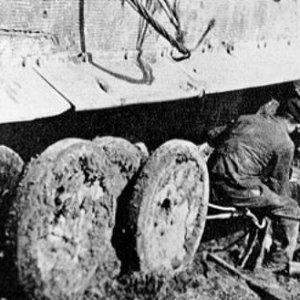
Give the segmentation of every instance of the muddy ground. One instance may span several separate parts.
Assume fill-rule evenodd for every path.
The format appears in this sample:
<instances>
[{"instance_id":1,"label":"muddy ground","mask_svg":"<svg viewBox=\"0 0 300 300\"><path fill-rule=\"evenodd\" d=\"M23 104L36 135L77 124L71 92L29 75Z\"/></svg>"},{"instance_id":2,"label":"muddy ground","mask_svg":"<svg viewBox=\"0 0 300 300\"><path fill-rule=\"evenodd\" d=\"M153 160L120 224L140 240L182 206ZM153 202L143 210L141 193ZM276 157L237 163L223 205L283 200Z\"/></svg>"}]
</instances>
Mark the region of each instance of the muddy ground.
<instances>
[{"instance_id":1,"label":"muddy ground","mask_svg":"<svg viewBox=\"0 0 300 300\"><path fill-rule=\"evenodd\" d=\"M210 259L207 254L209 252L221 258L233 266L236 262L236 257L244 248L245 244L245 240L240 238L244 236L245 232L244 227L245 222L242 218L230 221L212 221L208 223L200 246L191 265L184 271L172 277L166 277L151 275L143 275L138 273L121 275L118 279L109 282L103 299L109 299L148 300L152 299L159 300L232 300L246 299L249 300L255 299L270 300L295 300L300 299L300 278L287 276L287 274L275 274L269 271L259 268L255 270L250 270L251 264L247 267L243 269L236 267L239 270L257 285L250 284L246 281L236 276L221 266ZM298 250L295 254L295 261L300 261L300 237L298 243Z\"/></svg>"},{"instance_id":2,"label":"muddy ground","mask_svg":"<svg viewBox=\"0 0 300 300\"><path fill-rule=\"evenodd\" d=\"M229 256L234 254L235 247L222 251L218 248L225 247L223 236L222 242L214 240L205 241L198 251L192 264L186 270L172 277L167 277L151 275L144 275L137 273L120 275L120 276L112 280L108 278L106 283L104 293L96 298L92 297L89 299L130 300L224 300L226 299L231 300L247 299L251 300L268 299L278 299L295 300L300 299L300 279L290 277L283 275L275 275L269 272L258 270L253 272L248 270L242 270L243 273L255 280L263 287L270 287L271 293L266 293L250 285L244 280L233 275L212 261L202 255L204 249L215 252L215 254L227 260ZM15 283L15 278L10 278L14 280L10 286L1 287L0 300L27 300ZM227 245L231 239L225 240ZM297 259L300 259L300 255L297 253ZM231 265L234 262L230 260Z\"/></svg>"},{"instance_id":3,"label":"muddy ground","mask_svg":"<svg viewBox=\"0 0 300 300\"><path fill-rule=\"evenodd\" d=\"M47 146L65 137L77 137L91 139L97 136L111 135L124 137L133 142L144 141L151 151L167 140L175 138L187 139L199 144L205 141L206 132L211 128L228 123L243 113L255 113L260 105L270 100L270 94L268 89L256 89L240 92L223 94L180 102L174 102L151 105L135 106L97 112L76 113L71 111L61 116L32 122L0 125L0 142L16 150L26 162L43 151ZM220 244L214 235L218 231L216 226L224 227L222 223L206 226L205 235L193 263L186 271L182 272L171 278L152 275L143 275L138 273L122 275L112 280L108 279L105 288L105 293L101 299L135 299L180 300L187 299L191 300L248 299L277 299L252 288L243 280L234 276L203 256L204 250L215 251L220 257L224 257L232 264L234 259L235 247L222 252L219 248ZM271 273L242 271L247 275L255 278L264 284L273 287L280 299L300 299L300 280L280 275L276 276ZM17 274L8 270L13 262L3 255L3 238L1 238L0 249L0 299L15 300L26 299L17 283ZM300 261L300 249L294 257Z\"/></svg>"}]
</instances>

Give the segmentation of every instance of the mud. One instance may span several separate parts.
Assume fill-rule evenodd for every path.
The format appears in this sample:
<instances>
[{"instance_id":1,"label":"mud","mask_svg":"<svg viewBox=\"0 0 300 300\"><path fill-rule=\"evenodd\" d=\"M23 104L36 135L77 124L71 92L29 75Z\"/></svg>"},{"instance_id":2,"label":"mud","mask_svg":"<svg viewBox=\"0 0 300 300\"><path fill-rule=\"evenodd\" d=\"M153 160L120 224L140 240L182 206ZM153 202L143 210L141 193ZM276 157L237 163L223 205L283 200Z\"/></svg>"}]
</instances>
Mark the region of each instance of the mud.
<instances>
[{"instance_id":1,"label":"mud","mask_svg":"<svg viewBox=\"0 0 300 300\"><path fill-rule=\"evenodd\" d=\"M178 271L188 264L195 252L203 231L208 199L208 175L206 166L195 145L189 142L181 140L171 140L157 148L142 169L135 186L133 195L130 201L127 222L132 227L127 229L133 236L128 236L127 240L134 239L134 250L139 258L139 269L146 272L153 271L157 273L163 273L167 270L172 273Z\"/></svg>"},{"instance_id":2,"label":"mud","mask_svg":"<svg viewBox=\"0 0 300 300\"><path fill-rule=\"evenodd\" d=\"M15 263L17 267L7 271L15 275L14 281L18 283L18 277L21 285L30 299L87 299L92 299L85 294L99 294L106 281L118 275L120 265L110 241L112 236L115 220L116 201L127 182L139 169L142 159L138 149L125 140L109 144L102 147L92 142L79 140L71 143L61 143L66 149L55 146L49 149L37 159L32 160L28 166L22 181L10 216L9 236L11 250L10 261ZM14 290L22 287L14 285ZM12 289L7 294L15 294ZM6 280L6 286L10 285Z\"/></svg>"},{"instance_id":3,"label":"mud","mask_svg":"<svg viewBox=\"0 0 300 300\"><path fill-rule=\"evenodd\" d=\"M16 191L19 182L23 171L24 163L20 156L11 149L4 146L0 146L0 217L0 296L6 292L16 281L15 274L14 261L10 255L11 248L12 246L11 241L8 237L9 235L8 226L13 220L10 215L10 211Z\"/></svg>"},{"instance_id":4,"label":"mud","mask_svg":"<svg viewBox=\"0 0 300 300\"><path fill-rule=\"evenodd\" d=\"M236 263L236 259L244 244L239 238L243 235L245 222L242 220L237 220L229 222L220 221L211 221L207 223L201 245L198 250L193 261L186 270L179 273L174 276L144 275L137 272L115 276L110 276L108 269L103 272L96 272L91 285L93 288L85 290L84 299L103 299L110 300L124 299L132 300L136 299L143 300L187 300L211 300L228 299L232 300L245 299L256 300L275 299L267 295L250 287L245 281L234 276L216 264L206 259L203 255L204 251L210 251L215 253L233 265ZM278 291L278 295L283 295L280 299L292 300L300 299L300 280L282 275L275 276L272 273L259 271L253 272L249 270L240 270L244 273L265 285L271 286ZM21 294L21 290L16 288L13 294L2 294L1 297L8 300L25 299ZM300 261L300 249L295 256L296 260Z\"/></svg>"},{"instance_id":5,"label":"mud","mask_svg":"<svg viewBox=\"0 0 300 300\"><path fill-rule=\"evenodd\" d=\"M226 124L242 113L252 113L257 111L261 104L269 100L270 94L266 88L218 95L209 95L200 100L196 99L152 105L131 106L97 112L86 112L78 113L71 111L58 117L15 124L4 124L0 126L0 135L3 143L12 147L27 161L41 152L50 145L60 139L71 136L91 139L99 135L114 135L126 138L133 142L143 141L151 150L155 149L164 142L173 138L183 138L199 144L205 140L207 131L216 126ZM258 295L243 281L229 274L211 262L207 262L201 258L202 247L198 252L192 265L187 270L169 278L136 273L115 278L96 272L93 278L92 288L86 291L84 299L207 299L268 299L263 295ZM0 298L11 300L20 299L25 299L22 289L17 285L18 277L13 261L17 261L15 251L9 256L0 257L0 263L6 267L0 270L5 277L0 283ZM289 294L288 299L300 299L297 279L271 275L262 275L264 281L277 285ZM218 250L219 255L234 263L237 249L234 247L223 252ZM32 180L28 181L27 189L42 177L43 172L39 175L32 174ZM31 205L32 198L28 196L26 200L22 202L24 206ZM213 249L207 243L207 237L203 236L203 243L209 250ZM126 194L131 187L130 186L122 192L121 199L126 199ZM205 228L213 234L219 230L213 225L211 229ZM41 163L41 169L48 168L49 162ZM12 214L9 222L15 224L16 216ZM32 264L29 260L23 269L32 268ZM296 260L300 261L300 251L295 254ZM34 222L38 214L33 214L30 219ZM54 188L60 195L59 185ZM46 209L42 218L47 219ZM10 233L12 237L18 233L14 231ZM54 197L50 207L54 208ZM70 206L70 212L77 213ZM132 256L124 259L133 260ZM41 196L37 201L43 201ZM41 222L41 233L43 231Z\"/></svg>"}]
</instances>

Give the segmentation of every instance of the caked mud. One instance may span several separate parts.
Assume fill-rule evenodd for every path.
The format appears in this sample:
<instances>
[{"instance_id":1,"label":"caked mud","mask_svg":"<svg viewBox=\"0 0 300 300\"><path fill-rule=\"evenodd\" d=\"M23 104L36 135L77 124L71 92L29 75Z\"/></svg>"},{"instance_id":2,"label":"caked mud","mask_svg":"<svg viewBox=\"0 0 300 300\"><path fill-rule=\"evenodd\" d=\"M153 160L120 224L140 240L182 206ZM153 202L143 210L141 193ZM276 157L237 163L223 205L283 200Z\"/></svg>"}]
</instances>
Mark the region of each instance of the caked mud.
<instances>
[{"instance_id":1,"label":"caked mud","mask_svg":"<svg viewBox=\"0 0 300 300\"><path fill-rule=\"evenodd\" d=\"M31 299L90 299L93 294L97 295L103 286L103 282L114 277L119 273L120 263L110 242L115 222L116 201L130 178L136 173L142 161L142 156L137 148L124 140L113 140L102 145L98 143L75 139L61 142L49 148L39 157L31 161L27 167L10 212L10 221L7 227L10 243L10 252L6 251L7 259L14 262L12 269L6 271L18 274L14 281L20 281L23 291ZM6 279L5 285L9 288L10 284ZM10 290L10 298L16 291Z\"/></svg>"}]
</instances>

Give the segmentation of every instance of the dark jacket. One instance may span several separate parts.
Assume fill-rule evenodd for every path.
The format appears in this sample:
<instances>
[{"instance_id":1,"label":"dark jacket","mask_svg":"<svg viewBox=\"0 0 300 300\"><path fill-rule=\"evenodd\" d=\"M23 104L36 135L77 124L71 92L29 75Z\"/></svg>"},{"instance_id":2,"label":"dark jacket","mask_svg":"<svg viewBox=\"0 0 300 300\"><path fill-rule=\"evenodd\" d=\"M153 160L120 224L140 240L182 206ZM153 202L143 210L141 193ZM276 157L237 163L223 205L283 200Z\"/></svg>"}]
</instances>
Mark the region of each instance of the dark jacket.
<instances>
[{"instance_id":1,"label":"dark jacket","mask_svg":"<svg viewBox=\"0 0 300 300\"><path fill-rule=\"evenodd\" d=\"M226 140L218 144L208 163L210 173L210 177L212 184L221 182L235 189L246 189L258 187L262 183L266 185L273 191L282 195L288 195L289 191L289 172L294 152L294 144L290 137L285 124L280 118L260 115L245 115L240 117L234 125L230 129Z\"/></svg>"}]
</instances>

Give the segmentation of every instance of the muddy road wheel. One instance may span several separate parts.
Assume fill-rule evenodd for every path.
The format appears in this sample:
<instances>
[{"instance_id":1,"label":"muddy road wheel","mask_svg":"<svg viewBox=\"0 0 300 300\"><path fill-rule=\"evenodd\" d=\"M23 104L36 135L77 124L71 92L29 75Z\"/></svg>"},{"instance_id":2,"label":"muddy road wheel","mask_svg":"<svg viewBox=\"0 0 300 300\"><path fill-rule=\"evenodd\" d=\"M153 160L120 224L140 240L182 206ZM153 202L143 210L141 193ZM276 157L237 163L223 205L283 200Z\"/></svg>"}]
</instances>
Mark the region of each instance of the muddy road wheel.
<instances>
[{"instance_id":1,"label":"muddy road wheel","mask_svg":"<svg viewBox=\"0 0 300 300\"><path fill-rule=\"evenodd\" d=\"M75 144L82 143L86 142L85 141L84 139L76 138L65 138L67 139L60 140L46 148L42 153L41 155L46 159L51 159L51 157L56 155L60 152Z\"/></svg>"},{"instance_id":2,"label":"muddy road wheel","mask_svg":"<svg viewBox=\"0 0 300 300\"><path fill-rule=\"evenodd\" d=\"M31 162L25 175L18 193L17 201L19 214L18 245L17 261L20 280L30 298L41 299L90 299L96 296L101 297L103 293L103 285L105 281L118 274L119 268L119 261L111 244L112 233L115 220L116 201L129 180L139 168L141 159L137 152L127 156L127 160L123 160L124 153L120 153L116 146L102 147L93 142L87 141L76 141L67 141L49 148L38 159Z\"/></svg>"},{"instance_id":3,"label":"muddy road wheel","mask_svg":"<svg viewBox=\"0 0 300 300\"><path fill-rule=\"evenodd\" d=\"M97 137L93 140L98 146L103 147L106 149L112 148L113 149L117 149L119 154L123 156L123 161L126 161L129 157L129 160L132 160L133 155L139 157L136 159L140 160L141 158L141 164L145 163L149 156L149 152L145 144L141 142L139 143L133 144L128 141L125 139L117 137L108 136L104 136L102 137ZM128 157L125 156L130 156Z\"/></svg>"},{"instance_id":4,"label":"muddy road wheel","mask_svg":"<svg viewBox=\"0 0 300 300\"><path fill-rule=\"evenodd\" d=\"M22 159L16 152L9 148L1 144L0 149L0 206L2 211L4 205L6 207L5 199L7 195L11 195L15 190L19 181L21 173L23 169L24 163Z\"/></svg>"},{"instance_id":5,"label":"muddy road wheel","mask_svg":"<svg viewBox=\"0 0 300 300\"><path fill-rule=\"evenodd\" d=\"M24 163L21 157L13 150L5 146L1 145L0 148L0 255L0 298L4 295L7 296L12 292L15 286L11 284L12 279L15 282L16 271L14 267L14 260L11 254L14 246L10 237L9 224L11 221L9 214L20 178L23 171Z\"/></svg>"},{"instance_id":6,"label":"muddy road wheel","mask_svg":"<svg viewBox=\"0 0 300 300\"><path fill-rule=\"evenodd\" d=\"M173 140L164 144L155 151L142 169L136 184L133 199L130 205L132 219L132 223L136 217L136 249L141 270L145 272L167 273L174 273L180 271L192 260L201 238L205 223L209 194L209 184L206 164L196 146L190 142L179 140Z\"/></svg>"}]
</instances>

